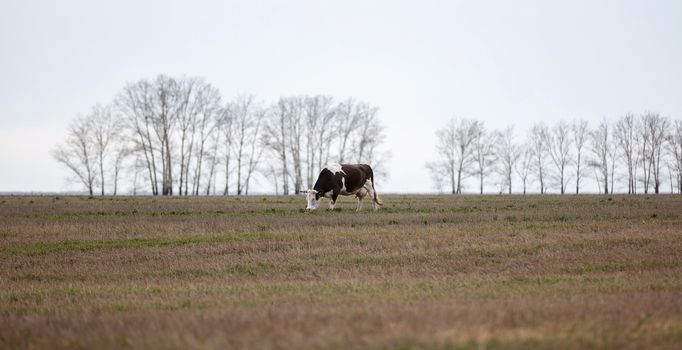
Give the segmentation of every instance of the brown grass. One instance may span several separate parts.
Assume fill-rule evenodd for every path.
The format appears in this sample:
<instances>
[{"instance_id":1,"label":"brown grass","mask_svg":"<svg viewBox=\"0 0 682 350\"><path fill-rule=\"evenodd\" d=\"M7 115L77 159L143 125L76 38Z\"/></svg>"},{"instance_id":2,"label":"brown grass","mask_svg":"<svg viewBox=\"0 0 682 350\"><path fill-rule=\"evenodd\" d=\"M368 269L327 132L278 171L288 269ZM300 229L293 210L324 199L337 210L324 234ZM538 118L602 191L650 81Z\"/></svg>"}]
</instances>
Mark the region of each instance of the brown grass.
<instances>
[{"instance_id":1,"label":"brown grass","mask_svg":"<svg viewBox=\"0 0 682 350\"><path fill-rule=\"evenodd\" d=\"M191 198L111 197L0 197L0 348L549 348L680 348L682 337L682 196L384 196L386 205L381 211L355 213L353 199L343 199L340 211L305 213L302 197Z\"/></svg>"}]
</instances>

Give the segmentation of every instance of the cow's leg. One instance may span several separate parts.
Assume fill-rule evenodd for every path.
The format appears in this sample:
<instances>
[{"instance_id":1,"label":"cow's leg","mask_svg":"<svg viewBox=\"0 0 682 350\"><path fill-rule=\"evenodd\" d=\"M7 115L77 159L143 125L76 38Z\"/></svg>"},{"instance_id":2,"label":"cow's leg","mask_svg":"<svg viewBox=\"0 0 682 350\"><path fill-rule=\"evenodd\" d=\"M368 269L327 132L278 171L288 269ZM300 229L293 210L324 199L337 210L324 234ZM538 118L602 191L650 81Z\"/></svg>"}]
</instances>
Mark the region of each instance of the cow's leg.
<instances>
[{"instance_id":1,"label":"cow's leg","mask_svg":"<svg viewBox=\"0 0 682 350\"><path fill-rule=\"evenodd\" d=\"M335 203L338 197L339 193L335 191L332 195L331 200L330 198L330 203L329 210L334 210L335 208Z\"/></svg>"},{"instance_id":2,"label":"cow's leg","mask_svg":"<svg viewBox=\"0 0 682 350\"><path fill-rule=\"evenodd\" d=\"M366 195L367 195L367 191L366 191L363 186L356 194L356 196L358 200L356 211L360 211L362 208L363 200Z\"/></svg>"},{"instance_id":3,"label":"cow's leg","mask_svg":"<svg viewBox=\"0 0 682 350\"><path fill-rule=\"evenodd\" d=\"M364 186L364 187L367 191L369 196L372 201L372 206L374 211L377 211L378 209L378 205L374 199L375 197L375 193L371 180L367 180L367 181Z\"/></svg>"}]
</instances>

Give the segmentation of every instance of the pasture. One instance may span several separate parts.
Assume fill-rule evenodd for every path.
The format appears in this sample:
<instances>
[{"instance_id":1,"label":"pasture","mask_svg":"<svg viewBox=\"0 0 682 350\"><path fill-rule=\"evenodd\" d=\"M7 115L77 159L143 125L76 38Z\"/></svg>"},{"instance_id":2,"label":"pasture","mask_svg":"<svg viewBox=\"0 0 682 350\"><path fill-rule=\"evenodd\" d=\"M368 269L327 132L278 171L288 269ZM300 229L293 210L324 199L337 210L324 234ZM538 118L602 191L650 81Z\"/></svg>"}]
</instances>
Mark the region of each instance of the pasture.
<instances>
[{"instance_id":1,"label":"pasture","mask_svg":"<svg viewBox=\"0 0 682 350\"><path fill-rule=\"evenodd\" d=\"M382 195L386 206L375 214L368 205L357 214L353 198L340 198L336 211L304 212L305 200L302 196L196 197L187 198L39 196L0 196L0 348L341 348L679 348L682 344L682 195L484 196Z\"/></svg>"}]
</instances>

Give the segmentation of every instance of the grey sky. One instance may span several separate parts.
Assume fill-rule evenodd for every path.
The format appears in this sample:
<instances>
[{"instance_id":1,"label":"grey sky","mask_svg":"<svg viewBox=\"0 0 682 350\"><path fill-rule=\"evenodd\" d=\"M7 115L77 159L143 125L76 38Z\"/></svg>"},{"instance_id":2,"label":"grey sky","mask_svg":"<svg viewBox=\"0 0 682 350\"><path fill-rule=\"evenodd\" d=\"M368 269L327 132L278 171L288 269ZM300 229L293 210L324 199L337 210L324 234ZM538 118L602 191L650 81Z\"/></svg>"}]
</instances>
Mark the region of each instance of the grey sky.
<instances>
[{"instance_id":1,"label":"grey sky","mask_svg":"<svg viewBox=\"0 0 682 350\"><path fill-rule=\"evenodd\" d=\"M0 9L0 191L55 191L78 187L64 183L65 171L48 154L49 149L63 138L69 121L80 113L86 113L94 103L109 103L126 82L163 73L205 77L229 99L245 91L269 102L281 96L301 94L329 94L339 99L352 96L380 107L380 117L387 128L387 145L393 153L390 179L382 184L383 192L414 192L433 190L423 162L434 158L434 131L453 116L481 119L491 128L512 124L521 132L537 121L553 122L560 119L616 117L630 111L639 113L650 109L678 119L682 117L682 1L674 1L322 1L185 1L1 1Z\"/></svg>"}]
</instances>

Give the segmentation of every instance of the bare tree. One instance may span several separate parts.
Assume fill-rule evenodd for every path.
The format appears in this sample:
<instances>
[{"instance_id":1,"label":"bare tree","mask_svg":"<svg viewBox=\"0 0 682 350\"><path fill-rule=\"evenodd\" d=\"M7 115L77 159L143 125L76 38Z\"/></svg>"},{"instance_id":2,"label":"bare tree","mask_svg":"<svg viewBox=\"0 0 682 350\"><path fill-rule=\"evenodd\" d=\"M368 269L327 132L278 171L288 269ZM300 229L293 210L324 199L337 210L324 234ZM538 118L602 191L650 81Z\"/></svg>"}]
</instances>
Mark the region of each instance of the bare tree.
<instances>
[{"instance_id":1,"label":"bare tree","mask_svg":"<svg viewBox=\"0 0 682 350\"><path fill-rule=\"evenodd\" d=\"M596 170L597 182L603 184L604 195L609 193L609 171L611 167L609 165L610 156L613 146L610 141L611 133L609 129L609 123L604 117L597 128L591 132L590 149L593 155L593 159L588 163Z\"/></svg>"},{"instance_id":2,"label":"bare tree","mask_svg":"<svg viewBox=\"0 0 682 350\"><path fill-rule=\"evenodd\" d=\"M373 144L376 144L380 140L380 136L383 128L379 123L377 115L379 109L364 103L360 103L358 107L358 119L351 142L351 151L357 163L367 162L367 160L372 156L368 154Z\"/></svg>"},{"instance_id":3,"label":"bare tree","mask_svg":"<svg viewBox=\"0 0 682 350\"><path fill-rule=\"evenodd\" d=\"M650 185L652 164L651 163L652 158L651 155L651 141L649 132L647 131L646 122L646 115L642 115L637 124L638 137L637 140L638 141L637 148L639 164L641 165L642 175L640 180L645 194L648 194Z\"/></svg>"},{"instance_id":4,"label":"bare tree","mask_svg":"<svg viewBox=\"0 0 682 350\"><path fill-rule=\"evenodd\" d=\"M582 166L585 160L583 156L583 151L587 143L589 134L589 129L588 122L584 120L577 121L574 121L571 127L572 144L575 148L575 152L576 180L576 194L580 194L580 184L581 180L585 174L585 168Z\"/></svg>"},{"instance_id":5,"label":"bare tree","mask_svg":"<svg viewBox=\"0 0 682 350\"><path fill-rule=\"evenodd\" d=\"M441 159L433 163L427 163L427 167L433 172L439 173L443 176L447 176L450 180L452 194L461 194L462 186L461 182L466 175L468 167L473 161L473 143L479 126L479 122L469 119L454 119L453 117L445 127L436 131L437 141L436 148Z\"/></svg>"},{"instance_id":6,"label":"bare tree","mask_svg":"<svg viewBox=\"0 0 682 350\"><path fill-rule=\"evenodd\" d=\"M636 174L637 156L636 152L637 134L635 120L635 116L632 114L626 114L616 122L614 130L614 135L619 152L622 158L625 160L628 173L628 194L632 194L636 193Z\"/></svg>"},{"instance_id":7,"label":"bare tree","mask_svg":"<svg viewBox=\"0 0 682 350\"><path fill-rule=\"evenodd\" d=\"M128 154L134 159L133 191L137 194L140 182L148 181L150 192L154 195L194 195L215 193L217 167L224 164L224 194L230 194L230 186L236 182L236 194L247 194L251 182L260 179L252 175L262 172L259 165L265 149L272 150L282 165L282 171L275 172L281 177L284 193L289 193L289 183L298 191L307 183L311 187L317 171L332 158L370 163L377 172L385 171L383 165L391 153L380 149L386 137L378 117L378 108L351 98L336 106L330 96L308 96L284 98L271 110L262 109L253 96L241 96L221 109L219 91L201 78L160 76L128 83L116 97L112 108L97 106L93 113L100 114L102 118L91 117L91 127L97 148L91 151L95 161L94 183L101 185L100 191L103 195L112 186L107 176L113 175L113 193L118 193L120 175ZM337 140L339 149L332 150ZM236 172L236 180L230 177Z\"/></svg>"},{"instance_id":8,"label":"bare tree","mask_svg":"<svg viewBox=\"0 0 682 350\"><path fill-rule=\"evenodd\" d=\"M387 179L390 174L385 164L391 159L392 155L391 150L382 150L381 147L385 140L385 135L383 132L383 127L379 127L376 132L378 132L374 137L373 141L367 145L366 150L363 155L364 158L362 162L373 165L372 166L374 173L383 179Z\"/></svg>"},{"instance_id":9,"label":"bare tree","mask_svg":"<svg viewBox=\"0 0 682 350\"><path fill-rule=\"evenodd\" d=\"M307 187L312 188L316 176L327 161L329 156L329 145L333 135L330 127L335 116L336 109L333 105L333 100L330 96L318 95L304 98L304 110L306 125L305 137L306 143L306 167L307 171L306 176Z\"/></svg>"},{"instance_id":10,"label":"bare tree","mask_svg":"<svg viewBox=\"0 0 682 350\"><path fill-rule=\"evenodd\" d=\"M132 153L136 155L131 166L130 165L133 174L132 183L132 187L131 191L134 196L138 194L138 190L139 186L138 185L139 179L141 175L140 175L146 168L146 163L142 159L140 153L136 153L138 154Z\"/></svg>"},{"instance_id":11,"label":"bare tree","mask_svg":"<svg viewBox=\"0 0 682 350\"><path fill-rule=\"evenodd\" d=\"M123 90L116 99L115 104L117 109L121 111L133 135L134 149L142 153L146 167L150 184L150 189L153 195L158 195L157 158L157 154L158 148L152 135L154 119L153 102L154 89L152 83L146 80L141 80L135 83L130 83L125 86Z\"/></svg>"},{"instance_id":12,"label":"bare tree","mask_svg":"<svg viewBox=\"0 0 682 350\"><path fill-rule=\"evenodd\" d=\"M212 144L217 150L218 136L218 129L220 124L223 111L220 105L221 101L221 97L219 91L210 85L206 84L201 84L198 88L198 93L196 97L196 101L198 114L196 118L196 137L192 137L196 143L196 150L193 179L193 193L198 196L202 177L204 157L208 154L210 156L215 154L215 152L207 152L207 144L212 137L214 139ZM209 160L211 167L210 172L209 185L215 172L214 167L218 160L214 157ZM189 172L190 165L188 161L186 168ZM186 183L190 179L186 174ZM187 187L185 187L185 196L187 193ZM210 150L215 151L215 149Z\"/></svg>"},{"instance_id":13,"label":"bare tree","mask_svg":"<svg viewBox=\"0 0 682 350\"><path fill-rule=\"evenodd\" d=\"M128 144L123 141L125 139L120 139L116 146L114 151L113 172L113 195L116 196L118 192L120 175L124 165L124 161L132 152L132 150Z\"/></svg>"},{"instance_id":14,"label":"bare tree","mask_svg":"<svg viewBox=\"0 0 682 350\"><path fill-rule=\"evenodd\" d=\"M569 133L570 131L570 127L568 123L564 121L559 121L546 135L545 145L547 145L548 153L555 167L554 179L559 185L561 194L564 194L568 180L566 172L570 162L570 155L571 141Z\"/></svg>"},{"instance_id":15,"label":"bare tree","mask_svg":"<svg viewBox=\"0 0 682 350\"><path fill-rule=\"evenodd\" d=\"M385 162L390 158L390 152L384 152L379 148L385 140L384 129L378 118L378 108L365 103L360 103L358 109L359 116L357 126L354 131L351 140L351 148L354 159L357 163L362 163L371 164L375 174L379 174L381 178L387 178L388 174L384 166Z\"/></svg>"},{"instance_id":16,"label":"bare tree","mask_svg":"<svg viewBox=\"0 0 682 350\"><path fill-rule=\"evenodd\" d=\"M303 187L303 143L302 139L305 132L305 122L303 112L303 97L289 97L280 99L280 103L284 105L287 112L288 124L288 129L286 135L288 139L287 145L290 156L292 176L294 188L294 193L298 193Z\"/></svg>"},{"instance_id":17,"label":"bare tree","mask_svg":"<svg viewBox=\"0 0 682 350\"><path fill-rule=\"evenodd\" d=\"M546 139L549 132L545 124L539 123L534 125L530 131L529 136L533 154L533 168L537 173L537 177L540 187L540 194L545 194L545 180L546 172L545 163L547 151Z\"/></svg>"},{"instance_id":18,"label":"bare tree","mask_svg":"<svg viewBox=\"0 0 682 350\"><path fill-rule=\"evenodd\" d=\"M668 171L670 187L670 193L673 194L675 193L674 187L675 185L675 181L673 178L673 171L674 173L673 167L669 161L665 163Z\"/></svg>"},{"instance_id":19,"label":"bare tree","mask_svg":"<svg viewBox=\"0 0 682 350\"><path fill-rule=\"evenodd\" d=\"M534 153L532 147L527 144L519 146L519 155L518 160L515 165L515 169L516 173L522 182L524 196L527 192L527 185L529 181L531 171L534 159Z\"/></svg>"},{"instance_id":20,"label":"bare tree","mask_svg":"<svg viewBox=\"0 0 682 350\"><path fill-rule=\"evenodd\" d=\"M237 174L237 195L243 195L245 182L242 177L249 153L250 144L255 143L255 140L251 140L250 136L253 135L253 130L255 126L254 110L256 109L255 102L255 97L252 95L245 95L239 97L230 104L229 111L231 115L234 126L233 132L234 142L232 142L232 151L235 157Z\"/></svg>"},{"instance_id":21,"label":"bare tree","mask_svg":"<svg viewBox=\"0 0 682 350\"><path fill-rule=\"evenodd\" d=\"M181 113L184 100L182 92L182 86L176 79L163 75L159 75L152 81L144 79L127 85L117 99L115 104L117 108L124 116L129 126L134 132L137 149L142 151L147 162L150 180L153 194L158 194L157 158L161 160L161 195L173 195L173 146L172 141L177 123L179 113Z\"/></svg>"},{"instance_id":22,"label":"bare tree","mask_svg":"<svg viewBox=\"0 0 682 350\"><path fill-rule=\"evenodd\" d=\"M674 168L676 172L676 178L678 193L682 194L682 121L674 121L672 132L668 136L668 146L671 154L672 154L674 162Z\"/></svg>"},{"instance_id":23,"label":"bare tree","mask_svg":"<svg viewBox=\"0 0 682 350\"><path fill-rule=\"evenodd\" d=\"M252 180L252 176L257 169L260 163L264 148L262 144L258 142L262 139L261 134L261 126L262 122L265 117L266 111L262 108L255 111L253 118L253 125L251 129L251 134L249 137L250 149L246 171L246 176L244 188L247 196L249 192L249 186Z\"/></svg>"},{"instance_id":24,"label":"bare tree","mask_svg":"<svg viewBox=\"0 0 682 350\"><path fill-rule=\"evenodd\" d=\"M88 119L82 117L77 119L70 125L65 142L51 151L51 155L55 160L64 165L70 170L76 178L86 189L90 195L93 195L93 191L96 184L96 173L95 168L97 160L96 151L96 147L93 135L90 129L90 123Z\"/></svg>"},{"instance_id":25,"label":"bare tree","mask_svg":"<svg viewBox=\"0 0 682 350\"><path fill-rule=\"evenodd\" d=\"M283 99L280 99L277 104L273 107L269 117L264 124L263 139L263 145L274 153L280 163L280 170L278 171L282 177L282 188L284 196L289 194L289 183L288 179L289 175L288 164L288 149L287 145L288 141L287 133L289 129L289 114L287 105Z\"/></svg>"},{"instance_id":26,"label":"bare tree","mask_svg":"<svg viewBox=\"0 0 682 350\"><path fill-rule=\"evenodd\" d=\"M154 97L152 106L154 120L153 127L158 140L162 163L162 195L173 195L173 162L172 135L176 126L178 110L182 101L182 95L179 91L179 84L174 78L163 75L159 75L154 81Z\"/></svg>"},{"instance_id":27,"label":"bare tree","mask_svg":"<svg viewBox=\"0 0 682 350\"><path fill-rule=\"evenodd\" d=\"M610 193L613 194L615 187L615 179L618 154L619 152L614 144L609 145L608 155L610 166ZM613 135L609 136L613 139ZM611 130L611 135L613 132Z\"/></svg>"},{"instance_id":28,"label":"bare tree","mask_svg":"<svg viewBox=\"0 0 682 350\"><path fill-rule=\"evenodd\" d=\"M515 143L514 126L508 126L503 131L498 132L497 155L498 153L499 166L498 171L504 180L504 184L508 190L508 194L512 194L512 188L513 172L520 155L520 147Z\"/></svg>"},{"instance_id":29,"label":"bare tree","mask_svg":"<svg viewBox=\"0 0 682 350\"><path fill-rule=\"evenodd\" d=\"M261 130L262 122L267 112L255 100L255 96L251 95L244 95L239 97L229 105L228 112L231 122L231 135L234 140L230 142L232 147L232 152L235 158L237 175L237 195L248 194L249 185L253 174L256 170L263 152Z\"/></svg>"},{"instance_id":30,"label":"bare tree","mask_svg":"<svg viewBox=\"0 0 682 350\"><path fill-rule=\"evenodd\" d=\"M329 162L331 158L332 144L336 139L337 135L332 128L328 126L332 125L338 119L337 114L338 110L337 106L329 109L323 114L320 123L321 128L317 134L318 142L320 149L318 153L317 170L319 170ZM327 102L331 105L332 101L331 99Z\"/></svg>"},{"instance_id":31,"label":"bare tree","mask_svg":"<svg viewBox=\"0 0 682 350\"><path fill-rule=\"evenodd\" d=\"M234 119L234 107L230 102L226 107L222 109L219 119L218 126L220 134L220 139L223 143L222 147L223 153L222 152L223 162L225 166L224 170L225 180L223 195L229 195L230 175L232 173L231 162L233 153L234 135L235 137L234 126L235 126Z\"/></svg>"},{"instance_id":32,"label":"bare tree","mask_svg":"<svg viewBox=\"0 0 682 350\"><path fill-rule=\"evenodd\" d=\"M339 141L338 158L340 163L344 163L346 159L347 148L354 129L360 117L358 110L358 104L354 99L350 98L338 105L336 115L336 122L338 126Z\"/></svg>"},{"instance_id":33,"label":"bare tree","mask_svg":"<svg viewBox=\"0 0 682 350\"><path fill-rule=\"evenodd\" d=\"M488 132L483 124L484 123L479 123L473 142L473 156L476 167L475 173L479 179L479 190L480 194L483 194L484 188L484 177L490 170L494 166L496 149L495 148L497 134Z\"/></svg>"},{"instance_id":34,"label":"bare tree","mask_svg":"<svg viewBox=\"0 0 682 350\"><path fill-rule=\"evenodd\" d=\"M654 192L658 194L660 190L661 180L661 162L667 130L671 124L667 118L662 117L657 113L648 112L643 117L643 132L648 140L650 145L649 150L646 155L648 159L648 168L653 177Z\"/></svg>"},{"instance_id":35,"label":"bare tree","mask_svg":"<svg viewBox=\"0 0 682 350\"><path fill-rule=\"evenodd\" d=\"M207 148L206 156L208 164L208 172L206 189L205 194L208 196L211 192L215 193L216 186L215 181L217 170L220 160L218 156L218 149L221 142L220 137L221 136L219 132L212 132L208 135L210 135L209 145ZM197 176L197 183L199 183L199 176Z\"/></svg>"},{"instance_id":36,"label":"bare tree","mask_svg":"<svg viewBox=\"0 0 682 350\"><path fill-rule=\"evenodd\" d=\"M98 175L98 181L100 185L100 191L101 195L105 195L105 165L108 161L112 148L117 141L117 135L119 131L119 120L113 116L112 109L108 106L97 104L92 109L87 118L87 126L92 134L95 147L95 152L97 161Z\"/></svg>"},{"instance_id":37,"label":"bare tree","mask_svg":"<svg viewBox=\"0 0 682 350\"><path fill-rule=\"evenodd\" d=\"M189 165L191 161L192 154L192 150L195 144L194 139L196 128L196 121L200 106L196 97L199 83L199 79L187 79L189 80L179 82L178 93L179 104L177 112L178 129L180 142L179 155L180 153L180 161L179 182L177 191L178 195L188 194L189 172Z\"/></svg>"}]
</instances>

